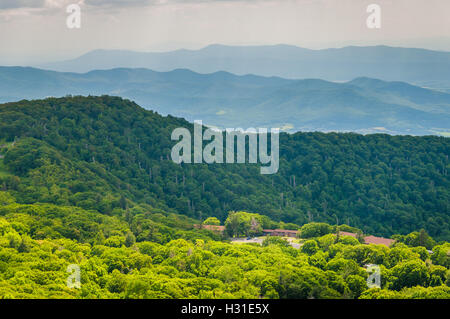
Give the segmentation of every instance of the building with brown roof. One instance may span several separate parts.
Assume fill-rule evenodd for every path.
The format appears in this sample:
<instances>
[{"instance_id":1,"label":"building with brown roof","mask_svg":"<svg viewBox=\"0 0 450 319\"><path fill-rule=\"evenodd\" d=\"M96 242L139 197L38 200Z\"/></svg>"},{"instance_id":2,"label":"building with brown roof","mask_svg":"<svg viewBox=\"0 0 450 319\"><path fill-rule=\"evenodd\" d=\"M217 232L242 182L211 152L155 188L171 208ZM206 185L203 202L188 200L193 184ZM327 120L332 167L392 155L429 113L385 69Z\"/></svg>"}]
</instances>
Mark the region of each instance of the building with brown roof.
<instances>
[{"instance_id":1,"label":"building with brown roof","mask_svg":"<svg viewBox=\"0 0 450 319\"><path fill-rule=\"evenodd\" d=\"M205 229L216 232L221 233L223 233L225 229L225 226L215 225L194 225L195 228L201 229Z\"/></svg>"},{"instance_id":2,"label":"building with brown roof","mask_svg":"<svg viewBox=\"0 0 450 319\"><path fill-rule=\"evenodd\" d=\"M298 231L294 230L276 229L263 229L263 233L266 235L284 237L297 237ZM371 244L384 245L389 247L389 246L396 241L388 238L378 237L370 235L364 237L364 244ZM215 232L219 233L223 233L225 229L225 226L213 225L194 225L195 228L202 229L206 229ZM359 236L355 233L340 231L339 234L343 236L350 236L356 238Z\"/></svg>"},{"instance_id":3,"label":"building with brown roof","mask_svg":"<svg viewBox=\"0 0 450 319\"><path fill-rule=\"evenodd\" d=\"M391 244L395 242L395 240L381 237L378 237L370 235L371 236L365 236L364 239L364 243L367 244L373 244L384 245L389 247ZM349 232L340 231L339 234L345 236L350 236L356 238L357 238L357 234Z\"/></svg>"},{"instance_id":4,"label":"building with brown roof","mask_svg":"<svg viewBox=\"0 0 450 319\"><path fill-rule=\"evenodd\" d=\"M350 236L356 238L357 238L357 234L349 232L339 231L339 234L345 236Z\"/></svg>"},{"instance_id":5,"label":"building with brown roof","mask_svg":"<svg viewBox=\"0 0 450 319\"><path fill-rule=\"evenodd\" d=\"M264 233L267 235L273 236L290 237L297 237L298 231L292 230L277 229L273 230L269 229L264 229L263 232Z\"/></svg>"},{"instance_id":6,"label":"building with brown roof","mask_svg":"<svg viewBox=\"0 0 450 319\"><path fill-rule=\"evenodd\" d=\"M389 247L391 244L395 242L395 240L386 238L379 237L373 236L367 236L365 237L364 238L364 243L367 244L373 244L384 245Z\"/></svg>"}]
</instances>

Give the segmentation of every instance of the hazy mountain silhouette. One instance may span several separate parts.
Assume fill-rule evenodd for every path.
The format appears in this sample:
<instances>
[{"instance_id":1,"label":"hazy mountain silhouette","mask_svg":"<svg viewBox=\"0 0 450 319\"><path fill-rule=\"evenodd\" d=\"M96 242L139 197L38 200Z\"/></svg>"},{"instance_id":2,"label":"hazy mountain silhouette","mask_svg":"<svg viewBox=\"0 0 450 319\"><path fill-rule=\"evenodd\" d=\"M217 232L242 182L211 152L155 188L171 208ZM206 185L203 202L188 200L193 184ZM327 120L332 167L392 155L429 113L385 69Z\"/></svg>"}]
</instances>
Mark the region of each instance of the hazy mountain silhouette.
<instances>
[{"instance_id":1,"label":"hazy mountain silhouette","mask_svg":"<svg viewBox=\"0 0 450 319\"><path fill-rule=\"evenodd\" d=\"M344 84L315 79L291 80L275 77L263 77L251 75L239 76L224 72L201 74L182 69L166 72L158 72L145 69L120 69L92 71L84 74L72 73L62 73L31 68L13 67L0 67L0 102L16 101L22 99L35 99L49 96L80 95L114 95L131 99L146 108L155 110L161 113L184 117L190 120L202 120L207 124L223 127L279 127L291 131L328 131L383 132L395 134L434 134L449 131L450 115L450 95L400 82L388 82L367 78L357 78Z\"/></svg>"},{"instance_id":2,"label":"hazy mountain silhouette","mask_svg":"<svg viewBox=\"0 0 450 319\"><path fill-rule=\"evenodd\" d=\"M44 65L39 67L58 71L85 72L93 70L119 68L147 68L158 71L169 71L180 68L185 68L201 73L211 73L219 71L225 71L240 75L251 74L266 76L277 76L285 78L319 78L332 81L345 81L364 76L391 81L403 81L438 88L450 88L450 52L444 52L421 49L380 46L359 47L353 46L334 49L313 50L287 45L261 46L234 46L212 45L199 50L180 50L168 52L148 53L119 50L96 50L72 60Z\"/></svg>"}]
</instances>

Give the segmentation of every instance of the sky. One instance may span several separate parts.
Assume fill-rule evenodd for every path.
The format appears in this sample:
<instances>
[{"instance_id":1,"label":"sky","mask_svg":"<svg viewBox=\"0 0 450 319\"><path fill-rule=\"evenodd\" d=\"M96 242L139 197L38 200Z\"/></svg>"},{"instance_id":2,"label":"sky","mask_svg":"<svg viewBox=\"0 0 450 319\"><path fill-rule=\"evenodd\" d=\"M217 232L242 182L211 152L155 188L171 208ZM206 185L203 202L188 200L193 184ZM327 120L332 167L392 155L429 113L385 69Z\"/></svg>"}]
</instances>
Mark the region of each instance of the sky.
<instances>
[{"instance_id":1,"label":"sky","mask_svg":"<svg viewBox=\"0 0 450 319\"><path fill-rule=\"evenodd\" d=\"M316 49L352 45L386 45L425 48L450 52L450 0L248 0L0 0L0 65L29 65L73 58L96 49L122 49L140 51L165 51L183 48L196 49L212 44L251 45L287 44ZM365 10L373 2L381 7L381 29L369 29L365 23L369 15ZM69 4L78 4L81 10L81 28L69 29L65 23L69 14L65 11Z\"/></svg>"}]
</instances>

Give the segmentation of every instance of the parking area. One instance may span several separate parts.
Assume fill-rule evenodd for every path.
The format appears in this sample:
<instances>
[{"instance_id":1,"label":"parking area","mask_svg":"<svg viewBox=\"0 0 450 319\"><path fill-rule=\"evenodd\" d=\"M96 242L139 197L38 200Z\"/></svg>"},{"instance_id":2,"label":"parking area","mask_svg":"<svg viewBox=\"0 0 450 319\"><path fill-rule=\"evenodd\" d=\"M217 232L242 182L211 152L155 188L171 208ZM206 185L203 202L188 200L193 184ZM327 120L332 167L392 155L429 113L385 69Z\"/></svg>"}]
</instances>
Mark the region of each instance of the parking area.
<instances>
[{"instance_id":1,"label":"parking area","mask_svg":"<svg viewBox=\"0 0 450 319\"><path fill-rule=\"evenodd\" d=\"M266 237L255 237L250 239L246 238L235 238L231 240L233 244L234 243L255 243L262 244L262 243L265 238Z\"/></svg>"},{"instance_id":2,"label":"parking area","mask_svg":"<svg viewBox=\"0 0 450 319\"><path fill-rule=\"evenodd\" d=\"M248 239L250 238L235 238L230 241L233 243L240 244L257 243L261 245L266 237L264 236L262 237L255 237ZM299 249L301 246L297 239L290 237L282 237L285 239L289 242L291 246L297 249Z\"/></svg>"}]
</instances>

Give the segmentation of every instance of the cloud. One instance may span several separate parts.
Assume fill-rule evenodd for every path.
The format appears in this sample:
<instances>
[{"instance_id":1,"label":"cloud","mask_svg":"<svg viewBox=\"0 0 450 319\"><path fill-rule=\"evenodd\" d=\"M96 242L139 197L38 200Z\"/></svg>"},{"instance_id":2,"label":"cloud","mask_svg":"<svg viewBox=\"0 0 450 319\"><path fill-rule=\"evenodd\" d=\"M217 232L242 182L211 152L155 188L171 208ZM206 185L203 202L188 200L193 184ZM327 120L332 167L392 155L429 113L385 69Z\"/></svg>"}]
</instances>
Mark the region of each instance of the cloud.
<instances>
[{"instance_id":1,"label":"cloud","mask_svg":"<svg viewBox=\"0 0 450 319\"><path fill-rule=\"evenodd\" d=\"M45 5L46 0L2 0L0 3L0 10L3 9L10 9L29 8L43 8Z\"/></svg>"},{"instance_id":2,"label":"cloud","mask_svg":"<svg viewBox=\"0 0 450 319\"><path fill-rule=\"evenodd\" d=\"M248 4L266 2L274 2L279 0L0 0L0 20L10 21L16 18L34 16L47 16L55 14L59 14L61 10L72 4L79 4L83 10L99 13L109 14L113 13L116 14L120 11L135 8L142 8L156 6L175 5L232 3L246 3ZM314 1L312 0L290 0L293 1ZM316 1L325 1L323 0L313 0Z\"/></svg>"},{"instance_id":3,"label":"cloud","mask_svg":"<svg viewBox=\"0 0 450 319\"><path fill-rule=\"evenodd\" d=\"M191 4L203 4L226 3L254 3L263 2L278 1L276 0L84 0L84 4L92 8L114 8L137 7L144 7L162 5Z\"/></svg>"},{"instance_id":4,"label":"cloud","mask_svg":"<svg viewBox=\"0 0 450 319\"><path fill-rule=\"evenodd\" d=\"M80 0L82 1L76 0L0 0L0 10L11 9L16 9L43 8L41 9L50 8L59 8L70 3L80 3L93 7L129 7L144 6L166 4L189 3L206 3L229 2L250 2L267 1L265 0Z\"/></svg>"},{"instance_id":5,"label":"cloud","mask_svg":"<svg viewBox=\"0 0 450 319\"><path fill-rule=\"evenodd\" d=\"M85 4L87 5L94 6L133 6L140 5L144 6L152 4L156 4L161 1L155 0L105 0L85 0Z\"/></svg>"},{"instance_id":6,"label":"cloud","mask_svg":"<svg viewBox=\"0 0 450 319\"><path fill-rule=\"evenodd\" d=\"M8 22L22 17L41 16L47 16L52 15L56 12L59 12L65 8L70 4L76 3L82 5L84 4L84 0L0 0L0 22L4 21Z\"/></svg>"},{"instance_id":7,"label":"cloud","mask_svg":"<svg viewBox=\"0 0 450 319\"><path fill-rule=\"evenodd\" d=\"M85 0L85 4L89 6L102 7L118 7L137 6L144 6L156 3L159 1L151 0L100 0Z\"/></svg>"},{"instance_id":8,"label":"cloud","mask_svg":"<svg viewBox=\"0 0 450 319\"><path fill-rule=\"evenodd\" d=\"M41 10L57 8L61 8L73 3L83 4L85 0L1 0L0 5L0 10L21 10L19 9L29 10L31 9L36 10L43 9Z\"/></svg>"}]
</instances>

